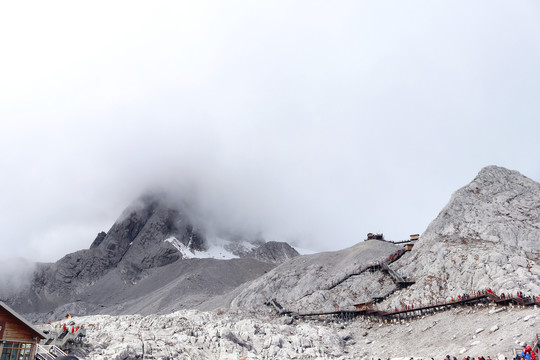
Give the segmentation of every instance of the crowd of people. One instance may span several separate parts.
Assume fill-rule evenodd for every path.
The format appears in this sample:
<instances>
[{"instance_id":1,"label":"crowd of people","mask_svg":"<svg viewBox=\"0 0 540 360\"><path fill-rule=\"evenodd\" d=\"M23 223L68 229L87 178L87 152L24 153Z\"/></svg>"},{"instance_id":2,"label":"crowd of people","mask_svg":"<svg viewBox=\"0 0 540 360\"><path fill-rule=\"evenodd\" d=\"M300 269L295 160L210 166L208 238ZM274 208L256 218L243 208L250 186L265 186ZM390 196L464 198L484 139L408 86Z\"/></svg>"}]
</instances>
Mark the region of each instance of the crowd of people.
<instances>
[{"instance_id":1,"label":"crowd of people","mask_svg":"<svg viewBox=\"0 0 540 360\"><path fill-rule=\"evenodd\" d=\"M386 262L390 263L400 258L406 251L404 248L402 249L400 249L385 259Z\"/></svg>"},{"instance_id":2,"label":"crowd of people","mask_svg":"<svg viewBox=\"0 0 540 360\"><path fill-rule=\"evenodd\" d=\"M55 324L53 328L51 321L46 324L44 322L43 326L47 325L52 329L61 331L62 333L66 333L71 332L69 333L74 333L84 328L84 325L80 326L76 326L65 324L67 323L61 324Z\"/></svg>"},{"instance_id":3,"label":"crowd of people","mask_svg":"<svg viewBox=\"0 0 540 360\"><path fill-rule=\"evenodd\" d=\"M514 357L505 357L505 360L536 360L538 356L538 350L539 352L538 346L534 349L526 344L523 347L522 352ZM474 357L467 356L462 358L462 360L475 360L477 359ZM490 356L485 357L481 356L476 358L480 360L491 360ZM459 360L455 357L451 358L448 354L444 360Z\"/></svg>"},{"instance_id":4,"label":"crowd of people","mask_svg":"<svg viewBox=\"0 0 540 360\"><path fill-rule=\"evenodd\" d=\"M496 298L503 299L515 299L517 298L530 301L532 304L533 299L535 303L540 303L540 295L536 296L530 295L526 295L522 292L518 290L515 294L509 293L510 294L501 293L501 295L497 295L492 289L488 288L487 289L475 291L471 293L463 293L456 296L451 296L449 300L448 299L437 301L431 301L426 305L421 303L417 304L417 308L430 307L436 305L442 305L452 303L458 303L462 301L474 299L487 295L492 295ZM415 304L408 304L398 308L397 306L392 309L396 312L415 309Z\"/></svg>"},{"instance_id":5,"label":"crowd of people","mask_svg":"<svg viewBox=\"0 0 540 360\"><path fill-rule=\"evenodd\" d=\"M531 346L527 346L527 344L525 344L522 350L522 353L516 356L516 360L520 359L531 360L535 360L538 356L538 346L534 349L531 348Z\"/></svg>"},{"instance_id":6,"label":"crowd of people","mask_svg":"<svg viewBox=\"0 0 540 360\"><path fill-rule=\"evenodd\" d=\"M538 354L539 350L537 346L534 350L529 346L526 343L523 347L522 352L514 357L505 357L504 360L534 360L538 358ZM493 360L490 356L485 357L483 356L474 357L476 356L466 356L461 358L461 360ZM447 355L443 360L458 360L458 357ZM414 358L410 358L410 360L414 360ZM435 360L433 357L431 360ZM380 360L382 359L377 359Z\"/></svg>"}]
</instances>

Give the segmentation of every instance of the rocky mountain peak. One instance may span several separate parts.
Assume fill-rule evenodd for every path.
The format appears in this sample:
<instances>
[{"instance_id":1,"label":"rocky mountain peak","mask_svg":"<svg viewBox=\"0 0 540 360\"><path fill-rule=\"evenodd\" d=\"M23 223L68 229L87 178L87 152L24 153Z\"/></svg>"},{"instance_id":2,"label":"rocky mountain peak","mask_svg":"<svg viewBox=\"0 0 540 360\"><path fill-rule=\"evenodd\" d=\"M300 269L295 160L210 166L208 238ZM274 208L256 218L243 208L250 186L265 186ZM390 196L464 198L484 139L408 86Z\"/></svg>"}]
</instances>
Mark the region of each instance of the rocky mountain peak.
<instances>
[{"instance_id":1,"label":"rocky mountain peak","mask_svg":"<svg viewBox=\"0 0 540 360\"><path fill-rule=\"evenodd\" d=\"M99 233L98 234L93 242L90 247L90 249L96 248L97 247L102 243L105 238L107 234L103 231Z\"/></svg>"},{"instance_id":2,"label":"rocky mountain peak","mask_svg":"<svg viewBox=\"0 0 540 360\"><path fill-rule=\"evenodd\" d=\"M30 288L12 296L10 303L25 311L46 311L71 302L83 302L91 309L96 309L97 303L110 305L131 300L130 308L134 311L154 311L149 309L177 309L181 297L184 304L198 304L235 287L267 271L286 260L299 254L288 244L275 242L265 243L260 235L253 237L236 235L230 238L214 236L208 240L202 221L194 220L196 211L187 203L163 193L149 193L142 196L127 208L107 232L100 232L89 248L68 254L54 264L41 264L34 273ZM156 308L155 297L167 296ZM142 304L142 298L146 298L146 302Z\"/></svg>"},{"instance_id":3,"label":"rocky mountain peak","mask_svg":"<svg viewBox=\"0 0 540 360\"><path fill-rule=\"evenodd\" d=\"M540 184L524 176L518 172L495 166L489 166L482 169L470 183L455 192L448 203L430 224L413 249L410 257L406 257L396 265L404 273L415 279L416 283L401 295L413 299L437 298L489 288L497 292L514 293L519 290L534 295L540 291Z\"/></svg>"},{"instance_id":4,"label":"rocky mountain peak","mask_svg":"<svg viewBox=\"0 0 540 360\"><path fill-rule=\"evenodd\" d=\"M481 242L495 242L522 249L526 251L536 251L540 235L540 184L522 175L518 172L495 166L489 166L482 169L472 182L455 192L450 200L437 217L428 227L422 237L424 243L441 240L463 242L473 241L477 240Z\"/></svg>"},{"instance_id":5,"label":"rocky mountain peak","mask_svg":"<svg viewBox=\"0 0 540 360\"><path fill-rule=\"evenodd\" d=\"M501 199L506 198L510 199L516 195L528 195L528 192L535 192L539 190L540 184L516 171L493 165L482 168L474 179L470 183L455 192L453 199L457 195L463 196L464 192L473 193L479 196L496 196Z\"/></svg>"}]
</instances>

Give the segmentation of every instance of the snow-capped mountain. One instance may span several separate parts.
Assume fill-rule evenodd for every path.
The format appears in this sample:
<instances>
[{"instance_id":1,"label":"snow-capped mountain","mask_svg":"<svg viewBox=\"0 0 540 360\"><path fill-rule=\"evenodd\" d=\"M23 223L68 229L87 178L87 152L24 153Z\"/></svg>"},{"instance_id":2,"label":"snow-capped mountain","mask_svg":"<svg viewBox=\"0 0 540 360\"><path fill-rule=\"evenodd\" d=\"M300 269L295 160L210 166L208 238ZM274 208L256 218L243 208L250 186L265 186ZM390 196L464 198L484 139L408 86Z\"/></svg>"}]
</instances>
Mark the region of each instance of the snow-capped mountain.
<instances>
[{"instance_id":1,"label":"snow-capped mountain","mask_svg":"<svg viewBox=\"0 0 540 360\"><path fill-rule=\"evenodd\" d=\"M298 252L285 243L263 241L258 237L250 238L208 238L205 231L189 214L188 205L173 201L162 193L143 196L125 210L107 233L100 233L88 249L69 254L53 264L39 264L35 272L31 286L7 300L21 312L47 312L74 302L79 313L95 312L124 313L132 311L143 313L166 311L195 306L233 289L244 282L255 278L287 259L297 256ZM156 300L157 293L161 298Z\"/></svg>"}]
</instances>

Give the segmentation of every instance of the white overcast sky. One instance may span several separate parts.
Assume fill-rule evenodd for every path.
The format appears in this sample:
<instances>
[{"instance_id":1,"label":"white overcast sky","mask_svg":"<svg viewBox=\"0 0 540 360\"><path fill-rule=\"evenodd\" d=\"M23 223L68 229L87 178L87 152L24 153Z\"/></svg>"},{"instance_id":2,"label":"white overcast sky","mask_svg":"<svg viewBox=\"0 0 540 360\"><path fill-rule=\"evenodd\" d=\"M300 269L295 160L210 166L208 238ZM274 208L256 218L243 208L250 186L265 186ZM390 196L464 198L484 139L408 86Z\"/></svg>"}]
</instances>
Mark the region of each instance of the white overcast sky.
<instances>
[{"instance_id":1,"label":"white overcast sky","mask_svg":"<svg viewBox=\"0 0 540 360\"><path fill-rule=\"evenodd\" d=\"M539 182L540 176L540 1L479 1L196 1L11 2L0 5L0 238L2 255L20 256L39 261L53 261L72 251L88 247L99 231L107 231L126 206L146 190L161 185L194 194L213 217L243 229L260 229L268 240L286 240L317 251L345 248L365 238L366 232L384 232L389 239L402 239L424 230L458 188L470 182L482 167L494 164L516 170Z\"/></svg>"}]
</instances>

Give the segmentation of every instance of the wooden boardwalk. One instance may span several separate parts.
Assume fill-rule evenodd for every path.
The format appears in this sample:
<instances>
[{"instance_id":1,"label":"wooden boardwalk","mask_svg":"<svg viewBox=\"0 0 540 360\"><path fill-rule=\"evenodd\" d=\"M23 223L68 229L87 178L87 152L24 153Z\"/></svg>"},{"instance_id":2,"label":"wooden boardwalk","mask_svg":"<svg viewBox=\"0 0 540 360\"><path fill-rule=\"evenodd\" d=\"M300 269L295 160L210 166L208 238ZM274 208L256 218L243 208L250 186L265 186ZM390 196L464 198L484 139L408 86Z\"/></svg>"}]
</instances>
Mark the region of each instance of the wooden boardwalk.
<instances>
[{"instance_id":1,"label":"wooden boardwalk","mask_svg":"<svg viewBox=\"0 0 540 360\"><path fill-rule=\"evenodd\" d=\"M449 310L454 307L469 306L484 303L492 303L502 306L512 304L519 306L529 306L540 305L540 300L533 297L526 298L520 297L510 297L502 298L494 294L481 294L454 301L431 304L418 307L414 307L390 311L386 311L370 307L366 307L361 310L349 310L315 311L302 313L286 310L274 299L268 300L265 304L273 307L282 315L289 315L300 318L315 317L331 317L346 320L351 320L359 316L378 318L382 320L393 320L410 319L437 312Z\"/></svg>"},{"instance_id":2,"label":"wooden boardwalk","mask_svg":"<svg viewBox=\"0 0 540 360\"><path fill-rule=\"evenodd\" d=\"M389 274L398 287L397 289L407 287L415 282L408 279L406 279L393 270L388 266L402 257L406 252L411 250L403 249L398 252L393 254L392 255L392 259L371 263L364 266L353 272L346 275L337 281L333 282L329 285L323 286L319 286L317 290L331 290L335 288L353 276L357 276L362 274L367 271L383 271ZM312 295L315 291L310 291L308 290L301 298Z\"/></svg>"},{"instance_id":3,"label":"wooden boardwalk","mask_svg":"<svg viewBox=\"0 0 540 360\"><path fill-rule=\"evenodd\" d=\"M315 311L302 313L298 311L291 311L284 308L274 299L268 299L264 304L274 308L276 312L282 315L290 315L303 318L314 317L332 317L349 320L359 316L366 317L372 317L384 320L395 320L408 319L450 309L454 307L475 305L481 303L493 303L499 306L505 306L511 304L519 306L529 306L540 305L540 301L534 297L502 297L498 296L492 292L488 292L470 296L460 297L455 301L434 303L417 307L408 307L404 309L396 309L393 311L386 311L374 308L373 306L367 306L360 309L350 310L352 309L327 311ZM318 287L318 290L330 290L338 286L350 278L361 274L367 271L382 271L388 274L397 286L395 289L387 294L373 298L374 302L381 302L398 289L405 288L415 282L404 277L389 267L389 265L401 258L404 254L411 250L403 249L398 252L393 254L386 260L368 264L351 273L346 275L341 279L326 286ZM301 298L308 296L315 292L308 290ZM416 241L414 240L395 242L396 244Z\"/></svg>"}]
</instances>

